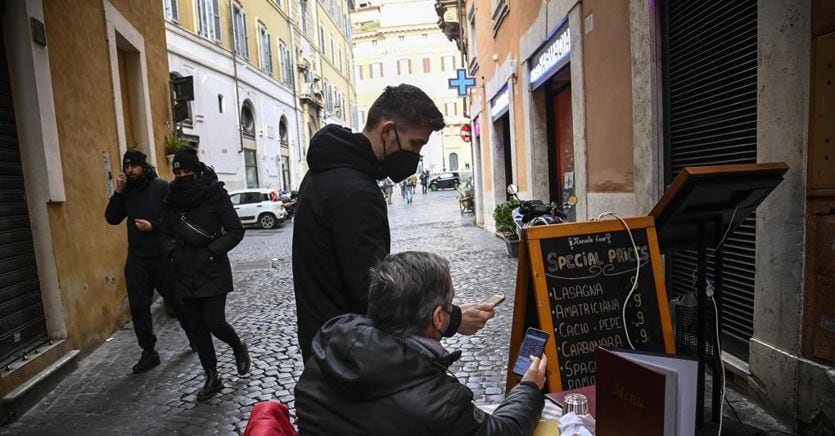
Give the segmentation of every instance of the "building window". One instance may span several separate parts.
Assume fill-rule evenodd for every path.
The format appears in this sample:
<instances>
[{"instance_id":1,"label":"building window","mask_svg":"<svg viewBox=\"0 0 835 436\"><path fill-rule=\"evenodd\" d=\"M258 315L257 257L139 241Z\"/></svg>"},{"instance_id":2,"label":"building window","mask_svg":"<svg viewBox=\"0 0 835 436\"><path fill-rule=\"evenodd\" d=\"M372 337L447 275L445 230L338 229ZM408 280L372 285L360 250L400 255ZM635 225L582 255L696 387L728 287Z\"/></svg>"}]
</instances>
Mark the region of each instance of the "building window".
<instances>
[{"instance_id":1,"label":"building window","mask_svg":"<svg viewBox=\"0 0 835 436\"><path fill-rule=\"evenodd\" d=\"M260 59L261 69L268 74L272 75L273 71L271 44L271 37L265 26L259 23L259 33L260 55Z\"/></svg>"},{"instance_id":2,"label":"building window","mask_svg":"<svg viewBox=\"0 0 835 436\"><path fill-rule=\"evenodd\" d=\"M441 71L452 71L454 68L455 61L455 57L453 55L449 55L447 56L442 56L441 59Z\"/></svg>"},{"instance_id":3,"label":"building window","mask_svg":"<svg viewBox=\"0 0 835 436\"><path fill-rule=\"evenodd\" d=\"M354 67L355 75L355 80L362 80L363 78L363 69L362 65L357 65Z\"/></svg>"},{"instance_id":4,"label":"building window","mask_svg":"<svg viewBox=\"0 0 835 436\"><path fill-rule=\"evenodd\" d=\"M218 111L219 113L223 113L224 109L224 98L222 94L218 94L217 96L218 106Z\"/></svg>"},{"instance_id":5,"label":"building window","mask_svg":"<svg viewBox=\"0 0 835 436\"><path fill-rule=\"evenodd\" d=\"M251 137L255 137L255 127L254 114L251 102L248 100L244 102L241 111L241 128L245 136Z\"/></svg>"},{"instance_id":6,"label":"building window","mask_svg":"<svg viewBox=\"0 0 835 436\"><path fill-rule=\"evenodd\" d=\"M383 64L381 63L372 63L370 65L369 78L373 79L374 78L382 78L383 76Z\"/></svg>"},{"instance_id":7,"label":"building window","mask_svg":"<svg viewBox=\"0 0 835 436\"><path fill-rule=\"evenodd\" d=\"M427 33L423 33L422 36L424 39L428 39L428 35Z\"/></svg>"},{"instance_id":8,"label":"building window","mask_svg":"<svg viewBox=\"0 0 835 436\"><path fill-rule=\"evenodd\" d=\"M174 22L178 22L179 20L178 4L178 0L163 0L164 5L165 17L167 19Z\"/></svg>"},{"instance_id":9,"label":"building window","mask_svg":"<svg viewBox=\"0 0 835 436\"><path fill-rule=\"evenodd\" d=\"M336 58L335 43L333 38L331 36L330 41L330 50L331 54L330 59L331 59L331 63L334 64L336 63Z\"/></svg>"},{"instance_id":10,"label":"building window","mask_svg":"<svg viewBox=\"0 0 835 436\"><path fill-rule=\"evenodd\" d=\"M325 37L324 28L321 22L319 24L319 45L320 51L324 56L325 50Z\"/></svg>"},{"instance_id":11,"label":"building window","mask_svg":"<svg viewBox=\"0 0 835 436\"><path fill-rule=\"evenodd\" d=\"M477 47L477 36L476 32L475 11L475 7L472 7L468 13L468 28L469 34L467 38L467 43L468 45L467 50L469 59L471 64L477 63L477 56L478 52Z\"/></svg>"},{"instance_id":12,"label":"building window","mask_svg":"<svg viewBox=\"0 0 835 436\"><path fill-rule=\"evenodd\" d=\"M410 59L401 59L397 61L397 74L400 75L407 75L411 74L411 64Z\"/></svg>"},{"instance_id":13,"label":"building window","mask_svg":"<svg viewBox=\"0 0 835 436\"><path fill-rule=\"evenodd\" d=\"M249 54L248 37L246 23L246 14L239 6L235 5L233 8L234 43L235 50L238 55L246 59L249 59Z\"/></svg>"},{"instance_id":14,"label":"building window","mask_svg":"<svg viewBox=\"0 0 835 436\"><path fill-rule=\"evenodd\" d=\"M221 30L221 21L219 0L197 0L197 22L198 34L205 38L218 42L222 41Z\"/></svg>"},{"instance_id":15,"label":"building window","mask_svg":"<svg viewBox=\"0 0 835 436\"><path fill-rule=\"evenodd\" d=\"M493 6L492 23L493 31L493 35L495 36L504 19L509 13L509 9L507 0L492 0Z\"/></svg>"},{"instance_id":16,"label":"building window","mask_svg":"<svg viewBox=\"0 0 835 436\"><path fill-rule=\"evenodd\" d=\"M376 39L374 40L372 40L372 46L376 46L378 42Z\"/></svg>"},{"instance_id":17,"label":"building window","mask_svg":"<svg viewBox=\"0 0 835 436\"><path fill-rule=\"evenodd\" d=\"M430 73L431 71L431 62L430 58L423 58L423 72L426 73Z\"/></svg>"},{"instance_id":18,"label":"building window","mask_svg":"<svg viewBox=\"0 0 835 436\"><path fill-rule=\"evenodd\" d=\"M453 102L451 103L445 103L445 115L448 116L457 116L457 103Z\"/></svg>"},{"instance_id":19,"label":"building window","mask_svg":"<svg viewBox=\"0 0 835 436\"><path fill-rule=\"evenodd\" d=\"M405 41L405 37L404 35L400 35L399 37L398 35L398 40L402 42Z\"/></svg>"},{"instance_id":20,"label":"building window","mask_svg":"<svg viewBox=\"0 0 835 436\"><path fill-rule=\"evenodd\" d=\"M301 16L302 31L306 36L308 33L307 9L307 0L300 0Z\"/></svg>"},{"instance_id":21,"label":"building window","mask_svg":"<svg viewBox=\"0 0 835 436\"><path fill-rule=\"evenodd\" d=\"M244 149L245 165L245 169L247 188L257 188L259 184L258 182L257 159L256 150L248 149Z\"/></svg>"},{"instance_id":22,"label":"building window","mask_svg":"<svg viewBox=\"0 0 835 436\"><path fill-rule=\"evenodd\" d=\"M285 148L289 148L289 142L287 122L287 117L282 116L279 123L279 140L281 147Z\"/></svg>"},{"instance_id":23,"label":"building window","mask_svg":"<svg viewBox=\"0 0 835 436\"><path fill-rule=\"evenodd\" d=\"M457 153L450 153L448 157L449 165L449 170L452 171L457 171L458 169L459 164L458 160L459 160Z\"/></svg>"},{"instance_id":24,"label":"building window","mask_svg":"<svg viewBox=\"0 0 835 436\"><path fill-rule=\"evenodd\" d=\"M281 66L281 81L284 83L289 85L293 83L293 72L291 60L289 51L287 48L285 43L281 40L279 40L279 50Z\"/></svg>"}]
</instances>

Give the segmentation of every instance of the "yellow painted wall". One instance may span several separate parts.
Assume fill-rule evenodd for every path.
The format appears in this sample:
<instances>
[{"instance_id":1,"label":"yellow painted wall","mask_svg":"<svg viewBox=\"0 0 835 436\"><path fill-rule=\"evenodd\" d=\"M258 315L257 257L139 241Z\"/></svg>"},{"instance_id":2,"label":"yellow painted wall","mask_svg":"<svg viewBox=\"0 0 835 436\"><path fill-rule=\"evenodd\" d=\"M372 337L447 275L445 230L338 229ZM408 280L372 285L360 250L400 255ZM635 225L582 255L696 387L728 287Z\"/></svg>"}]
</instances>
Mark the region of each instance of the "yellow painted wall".
<instances>
[{"instance_id":1,"label":"yellow painted wall","mask_svg":"<svg viewBox=\"0 0 835 436\"><path fill-rule=\"evenodd\" d=\"M118 173L121 161L118 145L108 44L106 34L105 16L102 2L78 2L70 9L63 0L44 0L44 11L57 122L67 202L49 205L49 216L69 341L73 347L86 347L102 341L126 321L128 316L123 270L127 247L125 226L109 226L102 216L107 202L102 157L103 151L110 154L113 172ZM168 68L163 19L162 2L153 1L111 0L111 4L144 36L153 127L157 156L163 156L163 138L169 113L168 92ZM108 277L116 278L115 284L106 285Z\"/></svg>"},{"instance_id":2,"label":"yellow painted wall","mask_svg":"<svg viewBox=\"0 0 835 436\"><path fill-rule=\"evenodd\" d=\"M352 48L336 23L328 14L325 4L315 0L316 6L316 21L312 22L315 26L314 39L318 46L319 36L319 23L323 25L325 32L325 47L320 47L321 67L321 73L323 80L336 88L338 92L342 93L345 97L346 106L343 117L347 122L352 123L351 115L356 104L349 78L353 73ZM341 72L338 67L338 49L342 48L343 59ZM334 48L337 53L334 57L335 61L331 62L331 47L330 38L334 38ZM343 14L349 11L343 10Z\"/></svg>"},{"instance_id":3,"label":"yellow painted wall","mask_svg":"<svg viewBox=\"0 0 835 436\"><path fill-rule=\"evenodd\" d=\"M272 78L276 80L280 79L280 55L278 47L279 38L284 41L288 50L290 50L290 28L288 12L277 6L272 0L243 0L239 3L247 14L247 29L249 36L250 63L260 70L262 66L260 60L260 47L259 22L263 24L271 36L272 62ZM232 15L225 15L227 22Z\"/></svg>"}]
</instances>

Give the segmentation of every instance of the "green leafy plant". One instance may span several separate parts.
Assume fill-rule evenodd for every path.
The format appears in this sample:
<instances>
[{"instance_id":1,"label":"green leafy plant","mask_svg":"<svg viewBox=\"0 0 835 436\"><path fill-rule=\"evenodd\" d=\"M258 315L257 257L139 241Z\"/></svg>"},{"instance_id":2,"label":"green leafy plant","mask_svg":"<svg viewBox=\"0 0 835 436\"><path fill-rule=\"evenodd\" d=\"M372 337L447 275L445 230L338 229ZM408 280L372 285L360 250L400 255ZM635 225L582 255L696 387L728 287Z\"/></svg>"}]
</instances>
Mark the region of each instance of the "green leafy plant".
<instances>
[{"instance_id":1,"label":"green leafy plant","mask_svg":"<svg viewBox=\"0 0 835 436\"><path fill-rule=\"evenodd\" d=\"M164 141L165 151L166 155L171 155L181 148L186 147L190 145L190 143L176 134L166 134Z\"/></svg>"},{"instance_id":2,"label":"green leafy plant","mask_svg":"<svg viewBox=\"0 0 835 436\"><path fill-rule=\"evenodd\" d=\"M512 212L519 204L518 200L513 198L505 202L498 204L493 211L493 215L496 225L496 232L504 235L509 238L516 238L516 228L512 216Z\"/></svg>"}]
</instances>

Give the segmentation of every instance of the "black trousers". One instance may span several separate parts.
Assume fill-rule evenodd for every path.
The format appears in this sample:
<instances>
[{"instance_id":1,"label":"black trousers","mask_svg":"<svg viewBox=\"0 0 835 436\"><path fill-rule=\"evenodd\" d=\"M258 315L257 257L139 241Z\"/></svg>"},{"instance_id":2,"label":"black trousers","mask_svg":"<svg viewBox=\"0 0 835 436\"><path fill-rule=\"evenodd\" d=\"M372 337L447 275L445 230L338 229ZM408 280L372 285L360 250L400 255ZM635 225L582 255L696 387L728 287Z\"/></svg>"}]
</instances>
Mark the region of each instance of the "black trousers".
<instances>
[{"instance_id":1,"label":"black trousers","mask_svg":"<svg viewBox=\"0 0 835 436\"><path fill-rule=\"evenodd\" d=\"M129 304L135 332L139 346L144 350L154 349L157 339L153 331L153 324L150 310L155 289L165 298L174 303L175 314L184 332L189 336L189 326L182 302L176 295L172 286L173 280L173 272L171 262L163 256L147 257L142 257L129 253L127 259L125 267L125 275Z\"/></svg>"},{"instance_id":2,"label":"black trousers","mask_svg":"<svg viewBox=\"0 0 835 436\"><path fill-rule=\"evenodd\" d=\"M231 325L226 320L225 315L226 293L212 297L187 299L183 300L185 310L191 326L191 333L193 342L196 347L202 367L207 370L216 370L217 364L217 358L211 335L213 335L230 346L234 351L242 345L239 337Z\"/></svg>"}]
</instances>

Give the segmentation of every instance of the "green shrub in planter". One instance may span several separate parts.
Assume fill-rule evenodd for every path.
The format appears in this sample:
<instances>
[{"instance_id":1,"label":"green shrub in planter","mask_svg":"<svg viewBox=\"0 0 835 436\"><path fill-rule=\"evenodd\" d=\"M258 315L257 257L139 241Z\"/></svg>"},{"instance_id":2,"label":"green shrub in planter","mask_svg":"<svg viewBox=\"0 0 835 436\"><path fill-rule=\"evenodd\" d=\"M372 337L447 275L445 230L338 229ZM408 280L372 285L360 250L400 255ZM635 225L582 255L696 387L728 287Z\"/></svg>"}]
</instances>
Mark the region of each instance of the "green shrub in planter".
<instances>
[{"instance_id":1,"label":"green shrub in planter","mask_svg":"<svg viewBox=\"0 0 835 436\"><path fill-rule=\"evenodd\" d=\"M513 198L505 202L498 204L493 211L493 216L496 226L496 232L502 234L511 239L516 238L516 227L512 217L512 212L519 204L518 200Z\"/></svg>"}]
</instances>

